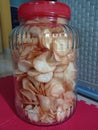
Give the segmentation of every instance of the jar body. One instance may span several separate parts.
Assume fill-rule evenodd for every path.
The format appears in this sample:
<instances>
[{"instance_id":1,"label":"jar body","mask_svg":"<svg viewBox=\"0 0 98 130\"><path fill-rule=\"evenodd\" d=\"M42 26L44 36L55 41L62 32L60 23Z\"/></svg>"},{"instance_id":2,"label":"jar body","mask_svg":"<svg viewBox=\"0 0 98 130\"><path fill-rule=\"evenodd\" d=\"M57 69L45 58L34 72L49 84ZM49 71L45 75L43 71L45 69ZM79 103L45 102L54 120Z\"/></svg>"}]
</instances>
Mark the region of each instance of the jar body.
<instances>
[{"instance_id":1,"label":"jar body","mask_svg":"<svg viewBox=\"0 0 98 130\"><path fill-rule=\"evenodd\" d=\"M12 32L10 41L11 49L12 56L13 60L15 84L15 102L16 110L19 116L23 119L32 124L41 125L52 125L57 124L63 122L73 115L76 107L76 101L75 88L77 72L76 61L77 57L76 48L76 36L73 30L67 25L67 21L64 19L59 19L51 20L47 18L37 18L32 20L24 22L19 26L15 28Z\"/></svg>"}]
</instances>

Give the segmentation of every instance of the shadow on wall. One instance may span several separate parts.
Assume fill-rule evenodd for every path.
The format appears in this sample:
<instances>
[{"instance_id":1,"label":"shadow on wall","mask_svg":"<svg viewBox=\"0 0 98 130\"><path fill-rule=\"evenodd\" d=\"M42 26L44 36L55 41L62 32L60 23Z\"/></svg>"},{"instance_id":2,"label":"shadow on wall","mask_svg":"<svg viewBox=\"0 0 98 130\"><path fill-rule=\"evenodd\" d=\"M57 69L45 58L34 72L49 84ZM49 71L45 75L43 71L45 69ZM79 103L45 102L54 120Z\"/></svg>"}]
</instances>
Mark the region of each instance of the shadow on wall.
<instances>
[{"instance_id":1,"label":"shadow on wall","mask_svg":"<svg viewBox=\"0 0 98 130\"><path fill-rule=\"evenodd\" d=\"M22 4L26 2L34 1L32 0L10 0L10 5L13 7L17 7Z\"/></svg>"}]
</instances>

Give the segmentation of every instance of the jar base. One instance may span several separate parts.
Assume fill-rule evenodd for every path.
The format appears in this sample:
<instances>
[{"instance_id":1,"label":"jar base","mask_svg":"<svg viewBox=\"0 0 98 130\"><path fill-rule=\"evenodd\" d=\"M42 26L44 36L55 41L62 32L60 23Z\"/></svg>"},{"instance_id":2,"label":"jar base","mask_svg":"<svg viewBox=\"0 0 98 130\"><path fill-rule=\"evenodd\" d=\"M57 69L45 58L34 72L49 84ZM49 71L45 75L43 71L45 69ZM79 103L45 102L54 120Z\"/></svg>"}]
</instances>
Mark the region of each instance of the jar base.
<instances>
[{"instance_id":1,"label":"jar base","mask_svg":"<svg viewBox=\"0 0 98 130\"><path fill-rule=\"evenodd\" d=\"M66 117L61 121L57 121L49 123L44 123L37 121L39 122L30 121L30 119L28 119L28 118L23 111L20 111L19 108L16 107L16 113L19 118L25 122L31 124L31 125L40 126L46 127L49 126L53 126L58 125L64 123L70 119L75 113L76 109L76 103L73 110L73 112L70 112L72 113L68 116L70 117Z\"/></svg>"}]
</instances>

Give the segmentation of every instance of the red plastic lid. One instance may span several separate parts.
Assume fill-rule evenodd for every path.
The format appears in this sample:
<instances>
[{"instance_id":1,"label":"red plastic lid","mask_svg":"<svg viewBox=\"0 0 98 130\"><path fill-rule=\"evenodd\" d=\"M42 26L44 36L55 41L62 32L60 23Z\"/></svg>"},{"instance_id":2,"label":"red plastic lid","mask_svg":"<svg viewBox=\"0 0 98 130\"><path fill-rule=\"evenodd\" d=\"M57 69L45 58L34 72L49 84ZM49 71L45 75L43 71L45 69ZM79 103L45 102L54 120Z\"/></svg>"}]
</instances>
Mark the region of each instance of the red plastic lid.
<instances>
[{"instance_id":1,"label":"red plastic lid","mask_svg":"<svg viewBox=\"0 0 98 130\"><path fill-rule=\"evenodd\" d=\"M34 2L28 2L21 5L18 10L18 16L19 20L29 20L33 18L35 16L47 16L60 17L65 18L69 20L70 20L70 7L67 5L60 2L48 1L38 1Z\"/></svg>"}]
</instances>

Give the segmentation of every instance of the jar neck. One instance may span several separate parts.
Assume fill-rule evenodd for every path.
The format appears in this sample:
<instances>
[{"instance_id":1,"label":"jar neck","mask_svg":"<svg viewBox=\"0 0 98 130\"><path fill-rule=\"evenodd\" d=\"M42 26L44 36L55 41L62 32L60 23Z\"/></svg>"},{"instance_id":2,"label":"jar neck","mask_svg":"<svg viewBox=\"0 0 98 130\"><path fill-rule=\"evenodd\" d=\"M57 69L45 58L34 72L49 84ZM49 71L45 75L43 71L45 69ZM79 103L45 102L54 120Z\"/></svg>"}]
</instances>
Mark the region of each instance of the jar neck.
<instances>
[{"instance_id":1,"label":"jar neck","mask_svg":"<svg viewBox=\"0 0 98 130\"><path fill-rule=\"evenodd\" d=\"M23 19L20 23L20 25L26 24L24 25L29 24L38 24L36 23L40 24L38 23L47 24L53 24L51 23L66 25L64 24L68 25L69 24L69 20L65 19L67 18L53 17L35 17L29 20L24 21Z\"/></svg>"}]
</instances>

